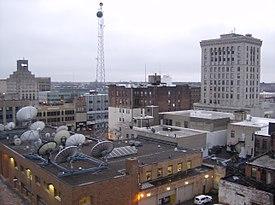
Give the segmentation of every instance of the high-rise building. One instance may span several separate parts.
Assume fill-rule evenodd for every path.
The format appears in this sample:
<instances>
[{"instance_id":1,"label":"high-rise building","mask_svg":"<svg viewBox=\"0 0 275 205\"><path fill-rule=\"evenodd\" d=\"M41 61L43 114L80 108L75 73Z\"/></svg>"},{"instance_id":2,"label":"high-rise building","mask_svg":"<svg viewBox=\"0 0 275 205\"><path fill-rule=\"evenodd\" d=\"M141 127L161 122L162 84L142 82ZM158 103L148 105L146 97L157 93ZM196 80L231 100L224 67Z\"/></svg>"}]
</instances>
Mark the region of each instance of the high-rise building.
<instances>
[{"instance_id":1,"label":"high-rise building","mask_svg":"<svg viewBox=\"0 0 275 205\"><path fill-rule=\"evenodd\" d=\"M218 39L203 40L200 42L201 48L201 103L196 105L195 107L222 111L233 111L240 108L251 110L259 105L260 80L261 50L262 40L255 38L250 34L242 35L233 33L221 35Z\"/></svg>"},{"instance_id":2,"label":"high-rise building","mask_svg":"<svg viewBox=\"0 0 275 205\"><path fill-rule=\"evenodd\" d=\"M10 75L6 80L2 80L1 90L5 88L6 90L4 99L8 99L29 100L37 100L38 98L38 91L49 91L51 86L51 78L42 77L36 78L34 74L32 74L30 70L27 68L29 68L28 64L28 60L22 59L24 60L17 60L17 70Z\"/></svg>"}]
</instances>

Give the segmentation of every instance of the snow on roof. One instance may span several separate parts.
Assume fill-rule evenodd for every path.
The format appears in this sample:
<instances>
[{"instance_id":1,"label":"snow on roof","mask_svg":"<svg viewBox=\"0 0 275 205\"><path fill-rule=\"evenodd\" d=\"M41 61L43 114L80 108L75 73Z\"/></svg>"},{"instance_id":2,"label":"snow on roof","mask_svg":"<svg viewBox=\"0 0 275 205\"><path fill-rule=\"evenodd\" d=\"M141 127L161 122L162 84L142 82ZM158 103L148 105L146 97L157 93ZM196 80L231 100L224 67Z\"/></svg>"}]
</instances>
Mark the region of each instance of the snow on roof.
<instances>
[{"instance_id":1,"label":"snow on roof","mask_svg":"<svg viewBox=\"0 0 275 205\"><path fill-rule=\"evenodd\" d=\"M249 118L243 121L232 123L230 124L235 125L236 125L252 127L259 127L259 128L268 126L269 124L269 122L271 122L275 123L275 119L268 118L254 117L247 117Z\"/></svg>"},{"instance_id":2,"label":"snow on roof","mask_svg":"<svg viewBox=\"0 0 275 205\"><path fill-rule=\"evenodd\" d=\"M198 110L185 110L181 111L167 112L160 113L163 114L183 116L187 116L195 118L212 119L220 119L227 118L234 119L234 114L232 113L218 112L214 111Z\"/></svg>"}]
</instances>

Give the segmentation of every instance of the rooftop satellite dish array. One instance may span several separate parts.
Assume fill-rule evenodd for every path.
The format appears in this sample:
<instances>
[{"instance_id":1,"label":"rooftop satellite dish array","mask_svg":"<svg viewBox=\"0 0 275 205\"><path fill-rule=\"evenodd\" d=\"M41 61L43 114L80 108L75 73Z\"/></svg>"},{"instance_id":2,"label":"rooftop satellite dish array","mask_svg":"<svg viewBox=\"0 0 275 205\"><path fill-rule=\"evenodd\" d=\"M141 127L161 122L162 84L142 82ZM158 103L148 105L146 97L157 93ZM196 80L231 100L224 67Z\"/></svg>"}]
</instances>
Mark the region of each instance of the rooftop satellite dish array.
<instances>
[{"instance_id":1,"label":"rooftop satellite dish array","mask_svg":"<svg viewBox=\"0 0 275 205\"><path fill-rule=\"evenodd\" d=\"M65 176L87 172L96 172L107 168L107 157L112 151L114 147L112 142L108 141L102 141L96 138L96 145L90 148L90 153L86 154L82 153L82 146L86 140L85 136L81 134L71 134L68 130L68 126L60 126L51 134L47 132L42 136L42 131L45 127L45 123L41 121L32 122L36 117L37 113L37 109L31 106L20 108L16 115L18 121L28 125L28 129L22 133L19 138L16 134L13 138L13 142L14 146L24 146L23 149L30 153L23 155L29 159L39 161L39 165L46 166L49 164L53 164L61 170L58 176ZM76 161L87 161L92 163L93 167L74 169L73 164ZM15 123L9 123L5 126L0 124L0 131L11 130L15 128ZM69 163L69 169L68 167L66 163Z\"/></svg>"}]
</instances>

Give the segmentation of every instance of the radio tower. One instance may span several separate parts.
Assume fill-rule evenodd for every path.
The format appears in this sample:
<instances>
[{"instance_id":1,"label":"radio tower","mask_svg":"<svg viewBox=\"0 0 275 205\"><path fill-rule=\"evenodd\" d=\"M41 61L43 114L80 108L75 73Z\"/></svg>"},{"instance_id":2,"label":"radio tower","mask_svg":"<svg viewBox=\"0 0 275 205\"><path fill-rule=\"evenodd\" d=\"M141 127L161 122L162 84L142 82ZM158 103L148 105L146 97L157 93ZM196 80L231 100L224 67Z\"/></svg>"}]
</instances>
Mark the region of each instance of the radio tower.
<instances>
[{"instance_id":1,"label":"radio tower","mask_svg":"<svg viewBox=\"0 0 275 205\"><path fill-rule=\"evenodd\" d=\"M97 59L96 57L97 62L96 73L96 82L99 82L104 83L105 81L105 72L104 53L104 24L103 11L102 6L103 8L103 4L102 2L98 5L100 6L96 15L97 15L98 21L98 34L97 53Z\"/></svg>"}]
</instances>

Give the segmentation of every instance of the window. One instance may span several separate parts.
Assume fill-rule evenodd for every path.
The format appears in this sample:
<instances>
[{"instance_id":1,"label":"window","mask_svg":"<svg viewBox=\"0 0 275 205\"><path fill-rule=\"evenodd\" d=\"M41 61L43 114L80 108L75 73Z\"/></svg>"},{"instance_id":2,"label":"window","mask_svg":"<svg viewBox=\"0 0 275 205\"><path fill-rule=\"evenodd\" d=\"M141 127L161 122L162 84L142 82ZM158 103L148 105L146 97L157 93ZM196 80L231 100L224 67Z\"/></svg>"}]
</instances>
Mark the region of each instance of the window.
<instances>
[{"instance_id":1,"label":"window","mask_svg":"<svg viewBox=\"0 0 275 205\"><path fill-rule=\"evenodd\" d=\"M146 180L151 180L152 178L152 172L150 171L146 171Z\"/></svg>"},{"instance_id":2,"label":"window","mask_svg":"<svg viewBox=\"0 0 275 205\"><path fill-rule=\"evenodd\" d=\"M158 168L157 173L157 177L159 177L163 176L163 169L162 168Z\"/></svg>"},{"instance_id":3,"label":"window","mask_svg":"<svg viewBox=\"0 0 275 205\"><path fill-rule=\"evenodd\" d=\"M235 136L235 131L233 130L231 130L231 138L234 138Z\"/></svg>"},{"instance_id":4,"label":"window","mask_svg":"<svg viewBox=\"0 0 275 205\"><path fill-rule=\"evenodd\" d=\"M32 173L30 169L26 169L26 174L28 179L31 180L32 180Z\"/></svg>"},{"instance_id":5,"label":"window","mask_svg":"<svg viewBox=\"0 0 275 205\"><path fill-rule=\"evenodd\" d=\"M182 169L182 163L178 163L177 166L177 170L179 173Z\"/></svg>"},{"instance_id":6,"label":"window","mask_svg":"<svg viewBox=\"0 0 275 205\"><path fill-rule=\"evenodd\" d=\"M79 205L91 205L92 201L90 196L84 196L86 197L82 197L79 201Z\"/></svg>"},{"instance_id":7,"label":"window","mask_svg":"<svg viewBox=\"0 0 275 205\"><path fill-rule=\"evenodd\" d=\"M251 177L256 178L257 174L257 168L253 167L251 169Z\"/></svg>"},{"instance_id":8,"label":"window","mask_svg":"<svg viewBox=\"0 0 275 205\"><path fill-rule=\"evenodd\" d=\"M192 164L191 160L188 160L186 166L187 164L187 169L191 169L192 165Z\"/></svg>"},{"instance_id":9,"label":"window","mask_svg":"<svg viewBox=\"0 0 275 205\"><path fill-rule=\"evenodd\" d=\"M37 176L35 176L35 183L38 185L40 185L40 178Z\"/></svg>"},{"instance_id":10,"label":"window","mask_svg":"<svg viewBox=\"0 0 275 205\"><path fill-rule=\"evenodd\" d=\"M263 139L262 144L262 149L265 151L267 151L267 139Z\"/></svg>"},{"instance_id":11,"label":"window","mask_svg":"<svg viewBox=\"0 0 275 205\"><path fill-rule=\"evenodd\" d=\"M169 165L167 168L167 174L169 175L173 174L173 165Z\"/></svg>"}]
</instances>

